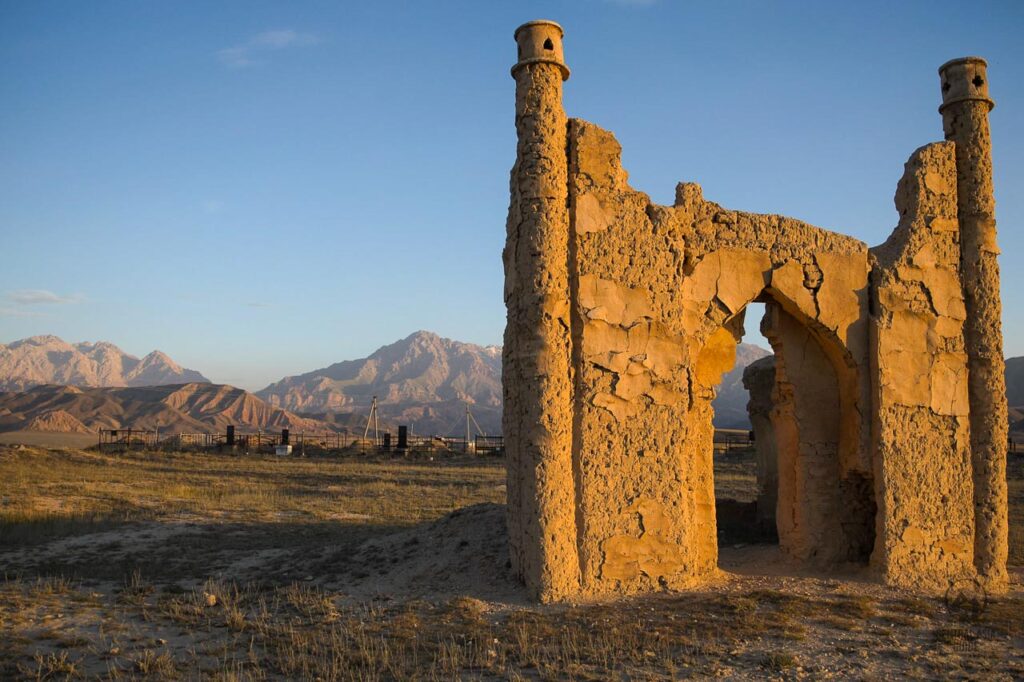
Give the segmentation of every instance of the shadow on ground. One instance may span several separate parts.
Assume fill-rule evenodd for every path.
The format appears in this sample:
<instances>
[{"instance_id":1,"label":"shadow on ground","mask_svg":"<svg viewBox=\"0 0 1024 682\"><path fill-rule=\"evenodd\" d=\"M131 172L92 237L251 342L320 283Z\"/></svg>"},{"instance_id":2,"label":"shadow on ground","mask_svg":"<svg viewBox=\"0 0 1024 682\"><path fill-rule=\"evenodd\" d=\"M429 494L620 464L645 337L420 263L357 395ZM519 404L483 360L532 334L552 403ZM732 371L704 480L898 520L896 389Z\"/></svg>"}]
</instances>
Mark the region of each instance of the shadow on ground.
<instances>
[{"instance_id":1,"label":"shadow on ground","mask_svg":"<svg viewBox=\"0 0 1024 682\"><path fill-rule=\"evenodd\" d=\"M407 526L345 521L282 520L277 522L215 523L185 514L146 521L125 522L114 516L68 515L52 521L53 538L30 537L23 527L16 533L26 541L14 543L12 530L0 548L0 564L8 578L64 578L87 584L112 583L123 584L141 577L148 582L192 587L210 578L274 586L303 581L335 589L355 597L434 598L462 595L484 599L520 601L523 591L510 575L504 505L485 503L462 508L436 520Z\"/></svg>"}]
</instances>

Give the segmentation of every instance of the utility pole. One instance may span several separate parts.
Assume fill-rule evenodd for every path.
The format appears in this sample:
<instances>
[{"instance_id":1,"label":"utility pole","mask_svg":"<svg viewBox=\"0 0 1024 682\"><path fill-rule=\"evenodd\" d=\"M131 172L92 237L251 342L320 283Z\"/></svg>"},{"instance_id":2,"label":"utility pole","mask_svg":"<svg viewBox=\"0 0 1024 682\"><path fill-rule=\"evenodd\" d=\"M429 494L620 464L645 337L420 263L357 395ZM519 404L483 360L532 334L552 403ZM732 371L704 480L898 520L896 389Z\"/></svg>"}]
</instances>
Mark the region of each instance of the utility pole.
<instances>
[{"instance_id":1,"label":"utility pole","mask_svg":"<svg viewBox=\"0 0 1024 682\"><path fill-rule=\"evenodd\" d=\"M379 444L379 426L377 410L377 396L373 396L370 411L364 433L363 439L366 440L372 422L374 431L375 436L374 440L375 446Z\"/></svg>"}]
</instances>

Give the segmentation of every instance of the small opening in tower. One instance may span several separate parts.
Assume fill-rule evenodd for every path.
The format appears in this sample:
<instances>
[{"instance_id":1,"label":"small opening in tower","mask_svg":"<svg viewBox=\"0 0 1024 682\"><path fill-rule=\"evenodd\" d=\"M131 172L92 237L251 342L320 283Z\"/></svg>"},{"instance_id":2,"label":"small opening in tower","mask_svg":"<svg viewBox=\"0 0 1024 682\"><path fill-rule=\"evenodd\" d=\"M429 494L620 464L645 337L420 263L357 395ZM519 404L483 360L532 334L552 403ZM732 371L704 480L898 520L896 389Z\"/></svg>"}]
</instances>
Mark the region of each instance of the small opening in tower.
<instances>
[{"instance_id":1,"label":"small opening in tower","mask_svg":"<svg viewBox=\"0 0 1024 682\"><path fill-rule=\"evenodd\" d=\"M973 79L972 82L976 87L980 87L984 82L980 75L976 75Z\"/></svg>"},{"instance_id":2,"label":"small opening in tower","mask_svg":"<svg viewBox=\"0 0 1024 682\"><path fill-rule=\"evenodd\" d=\"M951 86L949 82L947 81L942 84L942 91L947 93Z\"/></svg>"},{"instance_id":3,"label":"small opening in tower","mask_svg":"<svg viewBox=\"0 0 1024 682\"><path fill-rule=\"evenodd\" d=\"M545 40L543 47L546 50L553 50L554 48L552 40L550 38Z\"/></svg>"}]
</instances>

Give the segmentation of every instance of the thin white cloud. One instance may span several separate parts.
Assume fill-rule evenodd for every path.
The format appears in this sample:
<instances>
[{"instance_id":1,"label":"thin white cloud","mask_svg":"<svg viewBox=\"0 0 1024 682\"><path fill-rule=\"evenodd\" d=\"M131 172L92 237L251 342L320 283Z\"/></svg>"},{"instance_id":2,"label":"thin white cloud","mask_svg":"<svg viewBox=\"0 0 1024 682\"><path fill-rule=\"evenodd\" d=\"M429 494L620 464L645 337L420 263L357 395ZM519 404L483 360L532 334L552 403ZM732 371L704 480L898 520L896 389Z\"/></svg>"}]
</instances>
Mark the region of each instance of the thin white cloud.
<instances>
[{"instance_id":1,"label":"thin white cloud","mask_svg":"<svg viewBox=\"0 0 1024 682\"><path fill-rule=\"evenodd\" d=\"M305 47L316 45L320 40L312 34L298 32L290 29L264 31L253 36L243 43L222 49L217 54L220 61L229 68L243 68L260 63L265 55L269 52L298 47Z\"/></svg>"},{"instance_id":2,"label":"thin white cloud","mask_svg":"<svg viewBox=\"0 0 1024 682\"><path fill-rule=\"evenodd\" d=\"M316 37L310 34L300 33L290 29L286 30L277 30L267 31L256 35L249 41L253 46L264 47L275 49L280 49L295 46L308 46L316 44L318 41Z\"/></svg>"},{"instance_id":3,"label":"thin white cloud","mask_svg":"<svg viewBox=\"0 0 1024 682\"><path fill-rule=\"evenodd\" d=\"M10 292L7 296L8 300L16 304L21 305L54 304L71 304L80 303L84 300L80 294L73 294L69 296L62 296L48 290L36 289L24 289Z\"/></svg>"},{"instance_id":4,"label":"thin white cloud","mask_svg":"<svg viewBox=\"0 0 1024 682\"><path fill-rule=\"evenodd\" d=\"M0 317L34 318L47 317L45 313L29 310L0 306Z\"/></svg>"}]
</instances>

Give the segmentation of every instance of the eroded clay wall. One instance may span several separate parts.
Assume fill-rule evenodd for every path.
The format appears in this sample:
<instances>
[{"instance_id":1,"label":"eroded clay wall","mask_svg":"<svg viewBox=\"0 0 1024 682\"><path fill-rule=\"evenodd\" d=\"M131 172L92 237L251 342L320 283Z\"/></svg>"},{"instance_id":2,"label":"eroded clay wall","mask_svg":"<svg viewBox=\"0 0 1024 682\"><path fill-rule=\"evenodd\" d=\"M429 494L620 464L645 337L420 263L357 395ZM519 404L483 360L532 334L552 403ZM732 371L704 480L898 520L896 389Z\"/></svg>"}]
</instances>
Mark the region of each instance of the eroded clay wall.
<instances>
[{"instance_id":1,"label":"eroded clay wall","mask_svg":"<svg viewBox=\"0 0 1024 682\"><path fill-rule=\"evenodd\" d=\"M574 459L579 475L580 553L584 589L588 591L633 591L666 586L683 587L714 571L717 559L710 449L696 457L688 456L688 443L711 438L689 420L692 403L689 353L693 350L682 320L682 289L684 282L685 232L681 223L656 225L648 216L649 198L629 188L619 161L620 146L610 134L591 124L573 120L570 127L570 184L573 237L570 261L575 277L573 328L576 368L576 390Z\"/></svg>"},{"instance_id":2,"label":"eroded clay wall","mask_svg":"<svg viewBox=\"0 0 1024 682\"><path fill-rule=\"evenodd\" d=\"M959 273L960 256L955 155L953 143L935 143L917 150L908 161L894 199L901 221L889 240L871 251L875 264L873 274L872 358L875 368L874 429L879 538L874 561L889 583L935 590L948 589L951 578L972 576L974 529L971 474L967 364L963 330L966 312Z\"/></svg>"},{"instance_id":3,"label":"eroded clay wall","mask_svg":"<svg viewBox=\"0 0 1024 682\"><path fill-rule=\"evenodd\" d=\"M759 298L775 301L817 345L814 360L823 362L834 377L831 397L836 403L831 451L798 460L804 488L821 477L815 462L828 458L834 488L851 471L871 480L867 424L861 419L869 394L867 368L867 248L861 242L786 218L729 211L704 199L697 184L679 185L675 206L659 206L628 186L615 137L595 125L573 119L569 129L571 310L575 374L574 468L577 477L579 549L583 589L590 592L645 590L660 586L679 587L704 579L716 571L717 546L714 510L711 401L722 374L731 369L747 303ZM815 495L798 495L791 503L800 507L804 533L822 543L832 535ZM806 451L819 446L809 427L795 442ZM794 338L791 353L798 367L810 363ZM816 546L810 553L832 553Z\"/></svg>"}]
</instances>

